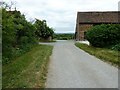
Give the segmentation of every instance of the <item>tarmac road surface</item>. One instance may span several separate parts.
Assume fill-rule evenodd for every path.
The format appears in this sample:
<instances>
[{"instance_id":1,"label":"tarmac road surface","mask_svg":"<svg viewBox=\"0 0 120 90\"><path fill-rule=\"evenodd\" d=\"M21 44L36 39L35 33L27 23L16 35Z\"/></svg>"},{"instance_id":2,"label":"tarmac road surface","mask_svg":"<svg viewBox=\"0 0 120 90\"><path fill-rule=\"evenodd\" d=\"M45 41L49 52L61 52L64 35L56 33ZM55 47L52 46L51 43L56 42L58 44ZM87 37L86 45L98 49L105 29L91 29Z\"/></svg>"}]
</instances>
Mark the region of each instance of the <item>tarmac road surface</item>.
<instances>
[{"instance_id":1,"label":"tarmac road surface","mask_svg":"<svg viewBox=\"0 0 120 90\"><path fill-rule=\"evenodd\" d=\"M93 56L90 55L82 50L78 48L74 45L74 41L57 41L54 45L53 54L52 54L49 66L48 73L47 77L46 88L118 88L118 70L117 68L110 65L109 64L102 61Z\"/></svg>"}]
</instances>

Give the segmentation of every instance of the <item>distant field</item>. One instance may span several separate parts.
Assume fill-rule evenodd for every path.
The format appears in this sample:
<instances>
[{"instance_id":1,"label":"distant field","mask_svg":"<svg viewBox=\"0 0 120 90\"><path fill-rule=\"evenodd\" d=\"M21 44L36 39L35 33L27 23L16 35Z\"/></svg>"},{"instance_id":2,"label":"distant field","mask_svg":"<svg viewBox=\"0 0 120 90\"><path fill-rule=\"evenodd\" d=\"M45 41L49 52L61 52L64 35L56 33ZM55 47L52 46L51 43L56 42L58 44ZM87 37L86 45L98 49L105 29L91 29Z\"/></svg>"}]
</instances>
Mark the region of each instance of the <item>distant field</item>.
<instances>
[{"instance_id":1,"label":"distant field","mask_svg":"<svg viewBox=\"0 0 120 90\"><path fill-rule=\"evenodd\" d=\"M74 33L57 33L54 35L54 39L61 40L69 40L74 39L74 35L75 37Z\"/></svg>"},{"instance_id":2,"label":"distant field","mask_svg":"<svg viewBox=\"0 0 120 90\"><path fill-rule=\"evenodd\" d=\"M3 66L2 79L2 87L5 88L36 88L41 87L42 89L45 85L46 76L48 63L49 61L49 56L50 56L52 52L52 48L53 48L52 46L44 45L39 45L35 47L30 51L20 57L19 57L11 63L7 65Z\"/></svg>"},{"instance_id":3,"label":"distant field","mask_svg":"<svg viewBox=\"0 0 120 90\"><path fill-rule=\"evenodd\" d=\"M118 67L120 60L119 62L120 54L119 56L120 52L108 49L104 48L98 48L90 46L85 44L79 43L75 43L76 46L85 51L92 55L93 55L102 60L114 65L114 66Z\"/></svg>"}]
</instances>

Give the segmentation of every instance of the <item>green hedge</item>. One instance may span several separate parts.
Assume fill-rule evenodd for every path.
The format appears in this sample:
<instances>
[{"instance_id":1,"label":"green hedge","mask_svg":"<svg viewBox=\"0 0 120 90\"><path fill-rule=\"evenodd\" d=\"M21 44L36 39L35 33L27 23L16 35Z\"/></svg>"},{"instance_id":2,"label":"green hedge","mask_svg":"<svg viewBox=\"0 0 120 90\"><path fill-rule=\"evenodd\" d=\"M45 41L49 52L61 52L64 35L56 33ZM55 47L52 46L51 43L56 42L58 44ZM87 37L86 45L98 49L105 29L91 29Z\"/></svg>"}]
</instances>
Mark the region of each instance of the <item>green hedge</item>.
<instances>
[{"instance_id":1,"label":"green hedge","mask_svg":"<svg viewBox=\"0 0 120 90\"><path fill-rule=\"evenodd\" d=\"M120 43L118 44L117 44L111 47L113 48L110 49L120 51Z\"/></svg>"},{"instance_id":2,"label":"green hedge","mask_svg":"<svg viewBox=\"0 0 120 90\"><path fill-rule=\"evenodd\" d=\"M120 43L120 24L100 24L102 25L97 25L92 28L86 32L86 37L88 41L89 41L92 46L99 47L107 47L115 45L119 43Z\"/></svg>"},{"instance_id":3,"label":"green hedge","mask_svg":"<svg viewBox=\"0 0 120 90\"><path fill-rule=\"evenodd\" d=\"M48 28L50 27L48 26L46 21L44 19L43 21L36 19L35 23L27 21L25 17L26 16L20 13L22 12L15 10L11 11L7 10L6 6L10 6L4 2L3 3L3 7L0 8L2 11L2 64L4 65L9 63L17 57L20 56L31 49L33 46L39 43L39 39L41 38L48 39L48 37L52 36L54 32L52 28Z\"/></svg>"}]
</instances>

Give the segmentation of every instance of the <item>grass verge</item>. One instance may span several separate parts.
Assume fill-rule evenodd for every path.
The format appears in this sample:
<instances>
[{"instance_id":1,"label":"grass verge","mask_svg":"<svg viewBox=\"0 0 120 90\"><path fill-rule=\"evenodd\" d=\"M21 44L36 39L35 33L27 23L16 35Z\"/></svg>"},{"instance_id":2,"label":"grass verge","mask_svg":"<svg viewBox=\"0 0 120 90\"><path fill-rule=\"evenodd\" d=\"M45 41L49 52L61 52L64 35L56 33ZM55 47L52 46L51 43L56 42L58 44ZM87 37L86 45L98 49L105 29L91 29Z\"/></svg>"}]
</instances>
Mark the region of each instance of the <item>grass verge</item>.
<instances>
[{"instance_id":1,"label":"grass verge","mask_svg":"<svg viewBox=\"0 0 120 90\"><path fill-rule=\"evenodd\" d=\"M92 55L96 56L98 58L111 64L117 67L119 66L120 60L119 62L120 56L120 52L108 49L104 48L98 48L91 46L90 46L86 44L79 43L75 43L76 46L85 51Z\"/></svg>"},{"instance_id":2,"label":"grass verge","mask_svg":"<svg viewBox=\"0 0 120 90\"><path fill-rule=\"evenodd\" d=\"M32 49L32 50L17 58L11 63L7 65L3 66L2 79L2 87L5 88L44 88L45 86L46 77L47 69L47 65L49 61L49 58L52 52L53 46L43 45L39 45L33 48Z\"/></svg>"}]
</instances>

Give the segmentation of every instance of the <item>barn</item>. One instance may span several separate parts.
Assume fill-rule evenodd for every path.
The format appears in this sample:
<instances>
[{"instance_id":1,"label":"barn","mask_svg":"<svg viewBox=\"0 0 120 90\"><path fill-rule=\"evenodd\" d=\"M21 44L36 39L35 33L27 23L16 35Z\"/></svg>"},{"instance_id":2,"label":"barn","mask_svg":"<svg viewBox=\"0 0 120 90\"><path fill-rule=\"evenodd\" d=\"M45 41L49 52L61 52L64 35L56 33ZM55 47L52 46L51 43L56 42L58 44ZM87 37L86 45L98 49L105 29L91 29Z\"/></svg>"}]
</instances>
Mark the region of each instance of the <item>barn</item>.
<instances>
[{"instance_id":1,"label":"barn","mask_svg":"<svg viewBox=\"0 0 120 90\"><path fill-rule=\"evenodd\" d=\"M77 13L76 26L75 35L75 39L78 41L82 41L86 40L85 35L86 31L90 28L96 25L105 24L118 24L119 23L120 25L120 19L119 21L120 16L120 12L118 11L108 11L104 12L79 12Z\"/></svg>"}]
</instances>

